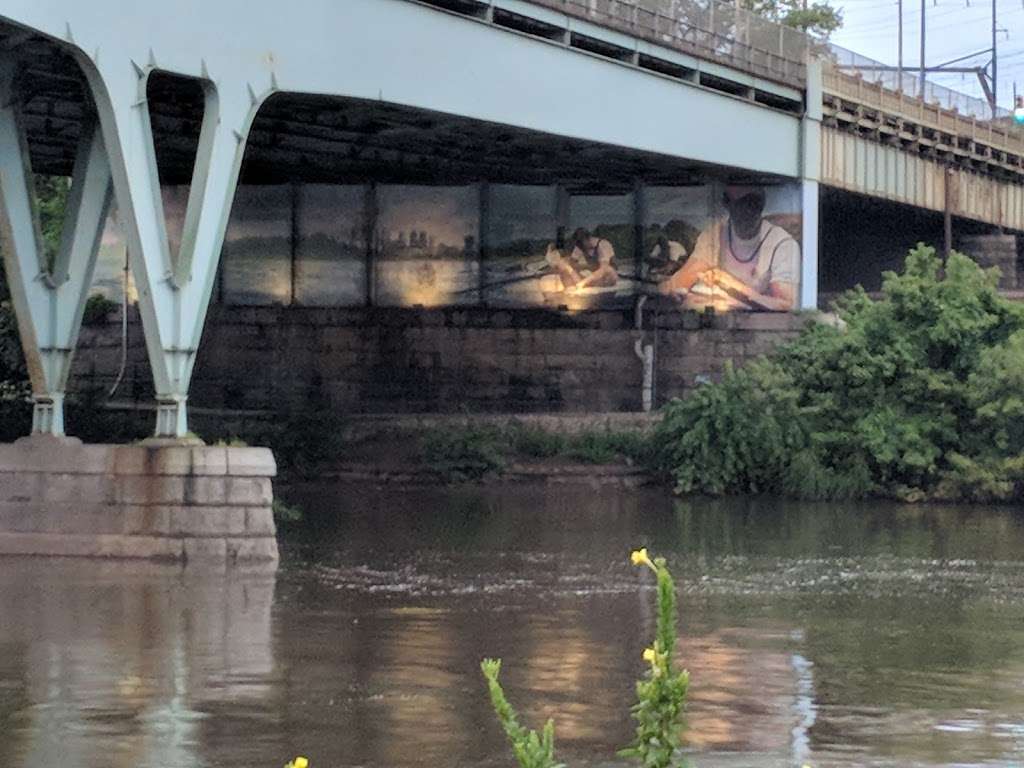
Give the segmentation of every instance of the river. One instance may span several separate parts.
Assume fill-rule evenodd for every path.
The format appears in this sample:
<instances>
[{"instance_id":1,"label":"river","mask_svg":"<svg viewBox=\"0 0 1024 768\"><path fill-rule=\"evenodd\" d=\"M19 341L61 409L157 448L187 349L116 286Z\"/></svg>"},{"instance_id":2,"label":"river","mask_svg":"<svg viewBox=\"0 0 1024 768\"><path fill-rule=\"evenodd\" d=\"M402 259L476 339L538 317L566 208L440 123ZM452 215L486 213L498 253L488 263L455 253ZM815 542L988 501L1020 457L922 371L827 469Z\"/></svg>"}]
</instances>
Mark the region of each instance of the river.
<instances>
[{"instance_id":1,"label":"river","mask_svg":"<svg viewBox=\"0 0 1024 768\"><path fill-rule=\"evenodd\" d=\"M557 755L574 767L626 765L614 755L633 732L627 712L653 620L649 574L628 564L629 550L642 544L667 557L679 583L681 661L691 672L691 694L684 738L692 765L713 768L793 766L1024 766L1024 513L1009 508L901 506L887 503L801 504L770 499L675 501L660 491L565 485L405 490L323 485L287 488L287 497L307 510L307 522L283 535L281 568L269 571L10 558L0 560L0 766L53 766L277 768L296 753L311 757L311 768L495 767L515 765L488 705L478 666L481 656L501 656L508 695L531 726L555 718Z\"/></svg>"}]
</instances>

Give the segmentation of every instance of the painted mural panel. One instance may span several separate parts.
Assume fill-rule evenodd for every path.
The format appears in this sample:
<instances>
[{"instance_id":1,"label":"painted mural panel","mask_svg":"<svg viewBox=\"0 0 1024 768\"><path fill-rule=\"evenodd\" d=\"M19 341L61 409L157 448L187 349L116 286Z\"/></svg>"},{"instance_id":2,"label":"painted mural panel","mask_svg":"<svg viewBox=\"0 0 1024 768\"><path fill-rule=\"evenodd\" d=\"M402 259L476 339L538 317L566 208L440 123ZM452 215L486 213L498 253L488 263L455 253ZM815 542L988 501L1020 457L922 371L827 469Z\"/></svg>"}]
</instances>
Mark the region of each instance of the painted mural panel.
<instances>
[{"instance_id":1,"label":"painted mural panel","mask_svg":"<svg viewBox=\"0 0 1024 768\"><path fill-rule=\"evenodd\" d=\"M292 204L290 187L283 185L270 186L239 186L234 199L222 251L221 264L221 291L226 303L246 305L290 304L292 294Z\"/></svg>"},{"instance_id":2,"label":"painted mural panel","mask_svg":"<svg viewBox=\"0 0 1024 768\"><path fill-rule=\"evenodd\" d=\"M316 185L301 185L297 190L296 227L295 299L297 304L308 306L361 306L367 302L367 264L369 241L373 233L372 201L367 198L370 188L366 186Z\"/></svg>"},{"instance_id":3,"label":"painted mural panel","mask_svg":"<svg viewBox=\"0 0 1024 768\"><path fill-rule=\"evenodd\" d=\"M631 303L637 287L635 248L634 205L632 194L571 194L553 187L494 185L489 190L485 299L495 305L566 307L572 309L624 306Z\"/></svg>"},{"instance_id":4,"label":"painted mural panel","mask_svg":"<svg viewBox=\"0 0 1024 768\"><path fill-rule=\"evenodd\" d=\"M652 209L645 230L646 245L652 245L647 257L648 287L671 297L683 308L700 310L711 306L717 311L786 311L794 309L798 301L801 263L800 243L801 211L799 187L795 185L716 185L710 186L713 203L711 217L705 216L699 234L693 237L693 227L707 209L697 193L680 197L678 214L663 199Z\"/></svg>"},{"instance_id":5,"label":"painted mural panel","mask_svg":"<svg viewBox=\"0 0 1024 768\"><path fill-rule=\"evenodd\" d=\"M89 295L101 295L111 301L122 302L125 294L125 274L124 270L127 254L124 238L115 210L108 217L101 239L93 279ZM128 277L128 299L131 304L138 299L130 271Z\"/></svg>"},{"instance_id":6,"label":"painted mural panel","mask_svg":"<svg viewBox=\"0 0 1024 768\"><path fill-rule=\"evenodd\" d=\"M431 306L476 304L480 294L479 219L480 187L474 186L447 187L383 185L377 188L377 212L373 246L374 264L374 303L381 306Z\"/></svg>"},{"instance_id":7,"label":"painted mural panel","mask_svg":"<svg viewBox=\"0 0 1024 768\"><path fill-rule=\"evenodd\" d=\"M558 189L553 186L490 185L487 191L488 197L487 256L484 263L484 299L493 306L529 306L544 305L546 296L557 292L561 284L546 256L559 237L558 212Z\"/></svg>"}]
</instances>

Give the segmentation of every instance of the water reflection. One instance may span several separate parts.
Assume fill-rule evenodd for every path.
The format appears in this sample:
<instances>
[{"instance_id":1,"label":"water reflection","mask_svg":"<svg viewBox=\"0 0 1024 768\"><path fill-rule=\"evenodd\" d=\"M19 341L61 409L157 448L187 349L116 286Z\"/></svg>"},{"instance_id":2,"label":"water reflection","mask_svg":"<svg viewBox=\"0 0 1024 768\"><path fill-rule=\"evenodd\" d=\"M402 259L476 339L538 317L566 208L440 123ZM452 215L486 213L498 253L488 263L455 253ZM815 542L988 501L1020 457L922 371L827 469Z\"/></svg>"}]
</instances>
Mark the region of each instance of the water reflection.
<instances>
[{"instance_id":1,"label":"water reflection","mask_svg":"<svg viewBox=\"0 0 1024 768\"><path fill-rule=\"evenodd\" d=\"M477 669L482 655L501 656L508 693L532 725L555 718L560 757L575 765L622 765L613 755L633 733L626 712L651 622L651 579L625 562L629 547L642 543L667 554L679 578L683 635L680 650L694 681L685 738L697 766L932 766L1021 764L1024 756L1024 520L1011 510L784 504L770 500L677 503L660 493L562 486L392 492L361 487L312 486L289 491L319 522L286 543L279 575L69 562L0 560L0 765L235 766L277 765L299 751L314 758L314 766L510 766Z\"/></svg>"},{"instance_id":2,"label":"water reflection","mask_svg":"<svg viewBox=\"0 0 1024 768\"><path fill-rule=\"evenodd\" d=\"M215 717L223 706L236 711L274 696L270 615L274 591L274 573L185 571L176 567L25 559L0 559L0 682L0 712L5 738L0 741L0 765L192 766L204 763L208 737L219 728ZM230 744L232 752L245 746Z\"/></svg>"}]
</instances>

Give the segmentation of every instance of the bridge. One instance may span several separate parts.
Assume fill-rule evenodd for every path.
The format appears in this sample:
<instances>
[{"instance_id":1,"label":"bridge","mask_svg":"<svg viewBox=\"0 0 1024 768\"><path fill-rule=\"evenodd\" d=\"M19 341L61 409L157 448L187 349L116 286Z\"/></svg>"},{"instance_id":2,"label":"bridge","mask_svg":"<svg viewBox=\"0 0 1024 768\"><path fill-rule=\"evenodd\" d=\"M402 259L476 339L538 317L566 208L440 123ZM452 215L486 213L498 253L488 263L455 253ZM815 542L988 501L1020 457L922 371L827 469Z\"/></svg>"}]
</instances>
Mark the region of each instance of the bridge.
<instances>
[{"instance_id":1,"label":"bridge","mask_svg":"<svg viewBox=\"0 0 1024 768\"><path fill-rule=\"evenodd\" d=\"M441 252L426 231L382 224L384 207L410 201L380 185L445 186L451 209L472 207L472 234L456 233L444 252L474 255L443 291L434 266L428 266L431 292L406 290L404 299L417 305L485 300L520 278L485 279L498 248L490 235L527 204L507 188L551 189L552 240L562 247L569 229L585 230L592 210L618 210L591 243L592 269L600 273L601 241L613 243L636 285L674 286L661 272L671 249L700 250L702 241L670 214L652 214L704 195L713 203L759 205L777 241L798 242L798 262L781 281L794 292L723 298L758 310L818 306L819 189L842 190L1011 230L1024 230L1024 139L1005 116L978 115L916 97L852 70L835 51L724 2L685 0L296 0L286 9L236 0L141 3L1 0L0 16L0 183L4 261L33 383L35 433L63 434L62 403L103 226L113 204L127 243L157 403L156 437L180 438L188 432L186 401L211 296L224 288L219 266L233 201L244 187L358 185L360 214L347 223L346 248L397 252L390 267L356 258L346 275L358 275L355 298L386 290L381 274L403 286L411 251ZM32 172L73 177L61 248L46 252L32 195ZM625 295L619 274L617 288L576 274L548 249L562 284L539 281L538 295L564 290L554 306L571 307L572 282ZM517 232L542 215L530 209L505 228ZM652 243L664 233L658 265L644 263ZM293 231L302 191L289 202ZM296 295L294 267L286 291Z\"/></svg>"}]
</instances>

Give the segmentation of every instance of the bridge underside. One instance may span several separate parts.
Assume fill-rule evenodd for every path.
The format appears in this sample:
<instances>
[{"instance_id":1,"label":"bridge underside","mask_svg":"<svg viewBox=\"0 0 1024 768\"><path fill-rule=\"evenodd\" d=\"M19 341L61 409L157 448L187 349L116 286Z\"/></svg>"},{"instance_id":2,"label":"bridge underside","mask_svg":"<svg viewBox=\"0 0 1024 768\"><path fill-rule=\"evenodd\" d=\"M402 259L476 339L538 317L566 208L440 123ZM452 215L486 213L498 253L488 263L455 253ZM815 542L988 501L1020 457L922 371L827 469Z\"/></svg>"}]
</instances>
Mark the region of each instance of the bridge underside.
<instances>
[{"instance_id":1,"label":"bridge underside","mask_svg":"<svg viewBox=\"0 0 1024 768\"><path fill-rule=\"evenodd\" d=\"M552 309L624 308L658 287L696 246L699 235L723 215L722 196L727 184L758 190L778 238L800 241L801 186L790 178L381 101L278 91L263 99L250 91L252 115L242 128L234 127L210 82L137 65L140 96L124 111L114 107L68 49L48 38L10 26L0 26L0 50L5 63L2 147L8 171L3 178L4 255L37 402L34 431L62 433L62 399L83 310L97 266L97 248L111 198L121 220L136 285L158 404L157 435L185 434L185 399L210 296L234 293L241 303L298 303L312 306L493 304ZM32 174L73 178L57 260L41 239L33 210ZM563 267L549 249L573 250L572 233L583 228L595 237L594 263ZM284 288L266 254L283 246L292 265ZM314 252L303 292L296 258L305 241ZM587 286L607 248L614 249L614 271ZM584 124L594 119L589 109L566 102ZM801 268L797 249L790 279L799 284ZM640 121L672 119L655 108Z\"/></svg>"},{"instance_id":2,"label":"bridge underside","mask_svg":"<svg viewBox=\"0 0 1024 768\"><path fill-rule=\"evenodd\" d=\"M388 183L455 184L482 182L526 184L559 184L582 187L631 188L635 183L674 184L696 183L711 178L777 182L779 177L630 149L585 141L382 102L281 92L263 103L248 133L239 184L326 183ZM0 34L0 49L16 44L28 63L22 71L23 115L32 169L39 174L71 176L78 142L93 110L84 78L73 57L39 36L18 43L19 33L10 28ZM203 88L198 80L156 73L148 79L147 97L159 178L163 185L188 185L192 179L204 112Z\"/></svg>"}]
</instances>

